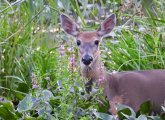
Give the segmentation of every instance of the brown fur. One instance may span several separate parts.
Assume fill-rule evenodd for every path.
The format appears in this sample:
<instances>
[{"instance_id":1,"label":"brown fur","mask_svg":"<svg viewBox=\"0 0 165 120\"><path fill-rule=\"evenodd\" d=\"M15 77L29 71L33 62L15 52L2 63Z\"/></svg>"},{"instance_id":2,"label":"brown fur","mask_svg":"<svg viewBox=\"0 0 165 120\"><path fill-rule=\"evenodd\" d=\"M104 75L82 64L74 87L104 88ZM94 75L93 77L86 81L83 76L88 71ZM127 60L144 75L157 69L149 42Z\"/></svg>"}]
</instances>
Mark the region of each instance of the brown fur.
<instances>
[{"instance_id":1,"label":"brown fur","mask_svg":"<svg viewBox=\"0 0 165 120\"><path fill-rule=\"evenodd\" d=\"M114 14L113 14L105 20L103 22L97 31L87 32L81 32L79 31L77 26L71 19L64 15L61 15L61 21L63 29L69 34L75 37L78 42L82 43L78 45L79 55L80 60L81 72L82 76L86 77L89 81L86 85L86 91L89 93L91 90L91 86L93 83L93 81L97 82L100 86L104 88L104 94L107 98L110 104L110 111L112 114L116 114L116 107L115 109L116 104L123 104L127 105L131 107L136 111L137 111L142 103L146 101L150 100L153 106L152 109L155 112L160 112L161 108L162 107L160 106L164 104L165 96L165 70L158 70L136 71L132 71L113 73L109 74L105 71L103 66L100 62L99 59L100 53L99 49L99 45L95 44L96 40L102 41L101 40L101 38L105 35L112 31L116 23L116 18ZM92 58L92 61L90 61L90 64L86 65L83 62L82 58L87 55Z\"/></svg>"},{"instance_id":2,"label":"brown fur","mask_svg":"<svg viewBox=\"0 0 165 120\"><path fill-rule=\"evenodd\" d=\"M138 111L141 104L144 102L149 100L151 102L152 106L152 111L159 113L161 110L161 105L163 105L165 100L165 70L148 70L146 71L134 71L120 72L112 74L108 74L104 88L104 95L108 97L106 98L110 101L114 99L115 97L120 96L121 96L121 103L127 105L131 107L136 111Z\"/></svg>"},{"instance_id":3,"label":"brown fur","mask_svg":"<svg viewBox=\"0 0 165 120\"><path fill-rule=\"evenodd\" d=\"M78 36L77 35L77 39L82 40L84 41L82 42L91 42L92 39L93 41L98 40L98 36L99 37L97 33L95 32L97 31L92 31L90 32L80 32Z\"/></svg>"}]
</instances>

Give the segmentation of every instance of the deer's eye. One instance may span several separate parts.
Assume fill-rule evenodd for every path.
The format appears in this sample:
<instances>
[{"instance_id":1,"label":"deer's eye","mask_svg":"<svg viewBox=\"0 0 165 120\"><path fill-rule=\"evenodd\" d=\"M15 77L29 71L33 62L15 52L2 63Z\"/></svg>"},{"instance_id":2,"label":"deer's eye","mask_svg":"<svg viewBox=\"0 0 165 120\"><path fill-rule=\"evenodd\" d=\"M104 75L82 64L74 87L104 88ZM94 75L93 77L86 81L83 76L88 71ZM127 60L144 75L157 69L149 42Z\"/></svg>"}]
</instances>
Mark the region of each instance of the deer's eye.
<instances>
[{"instance_id":1,"label":"deer's eye","mask_svg":"<svg viewBox=\"0 0 165 120\"><path fill-rule=\"evenodd\" d=\"M99 40L97 40L94 42L96 46L97 45L99 44Z\"/></svg>"},{"instance_id":2,"label":"deer's eye","mask_svg":"<svg viewBox=\"0 0 165 120\"><path fill-rule=\"evenodd\" d=\"M77 40L77 46L81 45L81 41L79 40Z\"/></svg>"}]
</instances>

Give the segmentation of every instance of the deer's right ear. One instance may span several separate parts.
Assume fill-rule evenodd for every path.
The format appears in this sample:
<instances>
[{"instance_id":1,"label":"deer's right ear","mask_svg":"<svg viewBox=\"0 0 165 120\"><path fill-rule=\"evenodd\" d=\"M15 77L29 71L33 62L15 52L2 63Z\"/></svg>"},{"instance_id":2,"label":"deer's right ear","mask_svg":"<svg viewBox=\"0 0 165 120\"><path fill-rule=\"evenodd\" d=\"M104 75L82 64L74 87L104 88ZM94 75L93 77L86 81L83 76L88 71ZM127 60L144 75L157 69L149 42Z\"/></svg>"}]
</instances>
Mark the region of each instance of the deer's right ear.
<instances>
[{"instance_id":1,"label":"deer's right ear","mask_svg":"<svg viewBox=\"0 0 165 120\"><path fill-rule=\"evenodd\" d=\"M97 31L97 33L101 36L103 36L111 32L115 26L116 24L116 18L115 14L112 14L112 15L103 21L103 23L102 23Z\"/></svg>"},{"instance_id":2,"label":"deer's right ear","mask_svg":"<svg viewBox=\"0 0 165 120\"><path fill-rule=\"evenodd\" d=\"M61 22L62 28L63 28L65 32L75 37L79 34L79 30L77 26L70 18L63 14L60 16Z\"/></svg>"}]
</instances>

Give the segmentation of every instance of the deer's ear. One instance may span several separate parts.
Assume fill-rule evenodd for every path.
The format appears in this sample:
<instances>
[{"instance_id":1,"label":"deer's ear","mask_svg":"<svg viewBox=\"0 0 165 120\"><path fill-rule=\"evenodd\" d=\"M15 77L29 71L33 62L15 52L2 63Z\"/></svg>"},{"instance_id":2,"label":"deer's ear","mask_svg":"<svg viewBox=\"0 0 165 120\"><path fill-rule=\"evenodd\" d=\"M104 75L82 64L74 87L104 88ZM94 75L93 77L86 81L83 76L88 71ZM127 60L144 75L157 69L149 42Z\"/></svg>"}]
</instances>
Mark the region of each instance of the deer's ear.
<instances>
[{"instance_id":1,"label":"deer's ear","mask_svg":"<svg viewBox=\"0 0 165 120\"><path fill-rule=\"evenodd\" d=\"M61 22L62 28L63 28L65 32L75 37L78 35L79 31L78 27L77 26L70 18L63 14L60 16Z\"/></svg>"},{"instance_id":2,"label":"deer's ear","mask_svg":"<svg viewBox=\"0 0 165 120\"><path fill-rule=\"evenodd\" d=\"M116 24L116 18L115 14L112 14L112 15L103 21L103 23L102 23L97 31L97 33L101 36L103 36L111 32L115 26Z\"/></svg>"}]
</instances>

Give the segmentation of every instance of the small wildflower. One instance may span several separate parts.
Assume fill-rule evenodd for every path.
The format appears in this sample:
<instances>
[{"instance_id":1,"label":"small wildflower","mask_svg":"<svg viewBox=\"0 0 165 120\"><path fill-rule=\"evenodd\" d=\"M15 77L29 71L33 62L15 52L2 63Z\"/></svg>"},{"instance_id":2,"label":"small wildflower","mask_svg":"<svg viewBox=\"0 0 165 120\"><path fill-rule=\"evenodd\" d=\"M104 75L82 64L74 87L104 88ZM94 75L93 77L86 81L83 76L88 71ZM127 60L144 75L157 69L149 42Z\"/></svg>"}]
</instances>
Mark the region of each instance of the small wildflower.
<instances>
[{"instance_id":1,"label":"small wildflower","mask_svg":"<svg viewBox=\"0 0 165 120\"><path fill-rule=\"evenodd\" d=\"M62 45L60 45L60 47L58 49L60 55L63 56L65 55L65 47Z\"/></svg>"},{"instance_id":2,"label":"small wildflower","mask_svg":"<svg viewBox=\"0 0 165 120\"><path fill-rule=\"evenodd\" d=\"M45 77L45 80L50 81L50 77Z\"/></svg>"},{"instance_id":3,"label":"small wildflower","mask_svg":"<svg viewBox=\"0 0 165 120\"><path fill-rule=\"evenodd\" d=\"M69 61L70 61L69 64L70 62L70 66L72 73L74 71L75 61L75 56L76 55L72 54Z\"/></svg>"},{"instance_id":4,"label":"small wildflower","mask_svg":"<svg viewBox=\"0 0 165 120\"><path fill-rule=\"evenodd\" d=\"M48 105L49 105L49 102L45 101L45 104Z\"/></svg>"},{"instance_id":5,"label":"small wildflower","mask_svg":"<svg viewBox=\"0 0 165 120\"><path fill-rule=\"evenodd\" d=\"M103 77L102 77L98 79L98 83L99 85L103 83L105 78Z\"/></svg>"},{"instance_id":6,"label":"small wildflower","mask_svg":"<svg viewBox=\"0 0 165 120\"><path fill-rule=\"evenodd\" d=\"M73 48L72 47L68 47L67 50L69 52L73 52Z\"/></svg>"},{"instance_id":7,"label":"small wildflower","mask_svg":"<svg viewBox=\"0 0 165 120\"><path fill-rule=\"evenodd\" d=\"M40 87L36 84L33 84L32 87L32 89L36 89Z\"/></svg>"},{"instance_id":8,"label":"small wildflower","mask_svg":"<svg viewBox=\"0 0 165 120\"><path fill-rule=\"evenodd\" d=\"M103 107L104 106L104 102L101 100L99 100L99 107Z\"/></svg>"},{"instance_id":9,"label":"small wildflower","mask_svg":"<svg viewBox=\"0 0 165 120\"><path fill-rule=\"evenodd\" d=\"M32 89L36 89L40 87L39 86L37 83L37 79L35 74L33 72L31 76L32 82Z\"/></svg>"},{"instance_id":10,"label":"small wildflower","mask_svg":"<svg viewBox=\"0 0 165 120\"><path fill-rule=\"evenodd\" d=\"M0 97L0 101L4 101L4 98L2 97Z\"/></svg>"}]
</instances>

